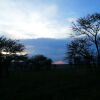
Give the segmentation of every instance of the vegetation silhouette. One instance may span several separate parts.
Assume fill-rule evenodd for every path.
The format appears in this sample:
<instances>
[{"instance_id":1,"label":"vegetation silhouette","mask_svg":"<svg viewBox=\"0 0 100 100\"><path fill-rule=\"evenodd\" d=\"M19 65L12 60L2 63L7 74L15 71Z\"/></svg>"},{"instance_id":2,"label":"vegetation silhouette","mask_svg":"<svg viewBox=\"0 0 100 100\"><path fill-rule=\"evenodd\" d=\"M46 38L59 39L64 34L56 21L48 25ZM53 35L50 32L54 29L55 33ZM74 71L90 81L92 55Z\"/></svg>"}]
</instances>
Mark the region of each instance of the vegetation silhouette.
<instances>
[{"instance_id":1,"label":"vegetation silhouette","mask_svg":"<svg viewBox=\"0 0 100 100\"><path fill-rule=\"evenodd\" d=\"M73 28L73 32L75 32L74 35L76 32L77 36L80 35L78 36L83 36L83 38L87 38L95 47L96 48L95 52L96 58L95 56L96 62L98 65L100 62L100 33L99 35L100 31L100 13L93 13L95 14L88 15L85 17L80 18L75 22L77 23L73 23L72 30Z\"/></svg>"},{"instance_id":2,"label":"vegetation silhouette","mask_svg":"<svg viewBox=\"0 0 100 100\"><path fill-rule=\"evenodd\" d=\"M9 39L5 38L7 37L2 36L1 38L0 36L0 75L1 73L0 77L2 77L2 74L5 74L5 76L8 76L8 68L10 67L11 61L16 59L17 52L18 53L23 52L25 47L23 47L25 46L20 43L18 42L20 41Z\"/></svg>"},{"instance_id":3,"label":"vegetation silhouette","mask_svg":"<svg viewBox=\"0 0 100 100\"><path fill-rule=\"evenodd\" d=\"M48 58L43 55L38 55L31 57L29 60L32 66L30 67L34 69L35 70L39 70L37 71L42 70L50 70L51 64L52 64L52 60Z\"/></svg>"},{"instance_id":4,"label":"vegetation silhouette","mask_svg":"<svg viewBox=\"0 0 100 100\"><path fill-rule=\"evenodd\" d=\"M74 39L76 40L71 41L71 43L67 45L68 52L67 50L65 59L67 59L68 60L70 64L93 64L94 63L93 60L93 53L90 47L91 45L91 44L87 39L81 38L76 39L78 38Z\"/></svg>"}]
</instances>

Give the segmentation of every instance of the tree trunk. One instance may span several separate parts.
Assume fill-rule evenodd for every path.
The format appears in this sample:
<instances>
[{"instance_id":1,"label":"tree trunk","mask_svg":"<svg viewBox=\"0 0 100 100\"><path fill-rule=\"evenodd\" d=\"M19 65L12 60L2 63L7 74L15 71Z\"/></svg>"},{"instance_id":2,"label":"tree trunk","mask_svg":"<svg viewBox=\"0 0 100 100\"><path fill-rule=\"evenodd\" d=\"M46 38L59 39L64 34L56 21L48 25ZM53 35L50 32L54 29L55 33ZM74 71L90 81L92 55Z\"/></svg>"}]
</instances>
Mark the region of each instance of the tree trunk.
<instances>
[{"instance_id":1,"label":"tree trunk","mask_svg":"<svg viewBox=\"0 0 100 100\"><path fill-rule=\"evenodd\" d=\"M99 64L99 62L100 54L98 45L97 41L97 37L95 37L95 44L97 52L97 64Z\"/></svg>"}]
</instances>

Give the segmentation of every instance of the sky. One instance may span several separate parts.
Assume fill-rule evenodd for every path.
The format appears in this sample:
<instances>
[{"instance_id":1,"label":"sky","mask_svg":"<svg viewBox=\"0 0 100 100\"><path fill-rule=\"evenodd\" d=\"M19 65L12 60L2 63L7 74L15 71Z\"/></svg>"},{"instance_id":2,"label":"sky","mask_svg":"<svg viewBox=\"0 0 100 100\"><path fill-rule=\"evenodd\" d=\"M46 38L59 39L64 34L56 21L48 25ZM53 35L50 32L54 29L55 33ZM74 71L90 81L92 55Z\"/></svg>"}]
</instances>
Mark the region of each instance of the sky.
<instances>
[{"instance_id":1,"label":"sky","mask_svg":"<svg viewBox=\"0 0 100 100\"><path fill-rule=\"evenodd\" d=\"M71 27L72 22L76 21L76 19L87 15L87 14L91 14L100 11L100 1L98 0L0 0L0 36L2 35L15 39L24 39L43 38L51 38L62 39L68 37L69 37L72 32Z\"/></svg>"},{"instance_id":2,"label":"sky","mask_svg":"<svg viewBox=\"0 0 100 100\"><path fill-rule=\"evenodd\" d=\"M21 41L25 45L26 49L25 49L29 55L42 54L48 57L49 57L58 63L62 63L63 60L65 55L64 55L66 50L65 47L68 42L71 39L70 36L73 32L71 28L72 24L72 22L75 22L78 18L83 17L89 14L98 13L100 13L100 0L0 0L0 36L4 35L5 36L12 39L17 39Z\"/></svg>"},{"instance_id":3,"label":"sky","mask_svg":"<svg viewBox=\"0 0 100 100\"><path fill-rule=\"evenodd\" d=\"M67 40L65 39L54 39L44 38L46 39L42 38L37 38L39 39L29 39L21 40L20 42L25 45L26 49L26 53L27 51L30 58L31 56L40 54L41 56L41 54L46 56L46 57L50 58L54 61L60 61L60 62L64 61L65 53L66 49L66 42L68 43L69 41L70 43L70 39L66 41Z\"/></svg>"}]
</instances>

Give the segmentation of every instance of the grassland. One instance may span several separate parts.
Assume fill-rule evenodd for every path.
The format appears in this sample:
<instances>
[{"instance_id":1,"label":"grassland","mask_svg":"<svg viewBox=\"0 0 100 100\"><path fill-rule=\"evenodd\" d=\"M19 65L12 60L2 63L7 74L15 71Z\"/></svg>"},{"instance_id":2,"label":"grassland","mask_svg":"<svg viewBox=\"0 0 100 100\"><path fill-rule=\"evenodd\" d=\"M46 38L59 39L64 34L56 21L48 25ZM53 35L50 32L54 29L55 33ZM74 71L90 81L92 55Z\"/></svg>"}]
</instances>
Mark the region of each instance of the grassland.
<instances>
[{"instance_id":1,"label":"grassland","mask_svg":"<svg viewBox=\"0 0 100 100\"><path fill-rule=\"evenodd\" d=\"M4 79L1 80L0 85L0 100L37 100L98 100L100 96L100 77L99 70L95 71L80 71L72 70L66 69L68 70L60 70L42 71L33 72L35 71L14 72L11 72L8 78Z\"/></svg>"}]
</instances>

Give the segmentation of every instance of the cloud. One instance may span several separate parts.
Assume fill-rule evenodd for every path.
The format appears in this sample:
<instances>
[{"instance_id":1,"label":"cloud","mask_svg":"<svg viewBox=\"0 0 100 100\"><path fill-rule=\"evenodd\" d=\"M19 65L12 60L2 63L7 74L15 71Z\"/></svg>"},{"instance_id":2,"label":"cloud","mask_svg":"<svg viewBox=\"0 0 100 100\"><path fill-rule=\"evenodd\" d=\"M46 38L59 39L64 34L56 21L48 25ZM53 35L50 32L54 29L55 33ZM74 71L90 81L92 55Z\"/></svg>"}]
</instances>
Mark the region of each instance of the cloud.
<instances>
[{"instance_id":1,"label":"cloud","mask_svg":"<svg viewBox=\"0 0 100 100\"><path fill-rule=\"evenodd\" d=\"M68 43L71 41L70 38L66 39L56 39L44 38L46 39L42 38L38 38L40 39L32 39L20 40L20 42L26 46L26 52L30 55L28 56L38 55L36 54L41 54L46 56L50 58L54 61L60 61L64 60L66 45Z\"/></svg>"},{"instance_id":2,"label":"cloud","mask_svg":"<svg viewBox=\"0 0 100 100\"><path fill-rule=\"evenodd\" d=\"M42 38L40 37L47 38L63 38L69 36L69 33L71 33L71 30L69 26L63 24L62 25L58 19L57 21L58 11L59 9L57 5L55 4L51 4L45 5L45 4L41 6L39 5L37 8L34 2L36 1L34 0L28 0L30 1L24 0L26 1L21 0L21 2L19 2L16 0L9 0L5 2L2 0L0 2L0 30L4 35L9 34L6 36L11 36L9 37L18 39L37 38Z\"/></svg>"}]
</instances>

